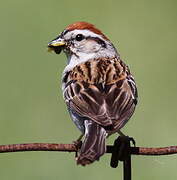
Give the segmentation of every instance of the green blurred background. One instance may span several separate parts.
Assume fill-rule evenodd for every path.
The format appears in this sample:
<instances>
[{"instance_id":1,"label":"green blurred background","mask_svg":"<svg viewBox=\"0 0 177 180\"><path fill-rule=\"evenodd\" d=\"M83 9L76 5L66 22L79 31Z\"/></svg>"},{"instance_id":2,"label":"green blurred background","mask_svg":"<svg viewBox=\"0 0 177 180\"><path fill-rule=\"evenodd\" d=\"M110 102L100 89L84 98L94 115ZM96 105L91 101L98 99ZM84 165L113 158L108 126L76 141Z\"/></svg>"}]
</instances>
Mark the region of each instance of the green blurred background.
<instances>
[{"instance_id":1,"label":"green blurred background","mask_svg":"<svg viewBox=\"0 0 177 180\"><path fill-rule=\"evenodd\" d=\"M177 145L177 0L171 0L167 1L159 0L129 0L125 1L121 0L97 1L93 0L85 1L49 0L51 1L35 0L28 1L26 0L2 0L0 4L0 103L0 144L41 142L69 143L77 138L80 133L71 121L64 104L60 87L61 74L66 64L64 53L59 56L52 53L47 53L47 43L58 35L67 25L76 21L87 21L93 23L105 33L112 41L119 50L122 58L130 67L136 79L139 92L139 103L137 107L136 112L124 129L123 132L135 138L138 146L162 146ZM113 169L109 167L110 155L103 156L100 161L84 168L76 165L73 153L51 152L27 152L23 153L14 153L0 154L0 180L32 180L56 180L61 179L66 180L73 179L82 180L80 179L91 180L96 179L100 180L115 179L122 179L122 165L117 169ZM133 179L139 180L160 179L158 180L177 179L177 174L176 170L177 162L177 155L171 156L152 157L137 156L133 156L132 167L133 165ZM112 143L116 136L109 137L108 143Z\"/></svg>"}]
</instances>

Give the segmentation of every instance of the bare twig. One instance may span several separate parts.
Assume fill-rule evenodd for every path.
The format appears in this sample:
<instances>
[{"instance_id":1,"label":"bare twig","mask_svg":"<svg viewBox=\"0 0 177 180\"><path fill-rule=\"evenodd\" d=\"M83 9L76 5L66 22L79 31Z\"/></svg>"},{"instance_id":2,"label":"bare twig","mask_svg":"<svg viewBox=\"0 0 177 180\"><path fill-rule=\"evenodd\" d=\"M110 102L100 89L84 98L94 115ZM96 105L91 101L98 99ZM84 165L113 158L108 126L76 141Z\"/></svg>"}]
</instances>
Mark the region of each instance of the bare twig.
<instances>
[{"instance_id":1,"label":"bare twig","mask_svg":"<svg viewBox=\"0 0 177 180\"><path fill-rule=\"evenodd\" d=\"M73 144L61 144L43 143L30 143L28 144L16 144L4 145L0 145L0 153L14 152L33 151L57 151L72 152L76 152L77 150L76 146ZM131 147L131 154L136 155L165 155L176 154L177 152L177 146L171 146L167 147L155 148L137 147ZM108 145L107 148L107 153L112 153L113 147L114 146Z\"/></svg>"}]
</instances>

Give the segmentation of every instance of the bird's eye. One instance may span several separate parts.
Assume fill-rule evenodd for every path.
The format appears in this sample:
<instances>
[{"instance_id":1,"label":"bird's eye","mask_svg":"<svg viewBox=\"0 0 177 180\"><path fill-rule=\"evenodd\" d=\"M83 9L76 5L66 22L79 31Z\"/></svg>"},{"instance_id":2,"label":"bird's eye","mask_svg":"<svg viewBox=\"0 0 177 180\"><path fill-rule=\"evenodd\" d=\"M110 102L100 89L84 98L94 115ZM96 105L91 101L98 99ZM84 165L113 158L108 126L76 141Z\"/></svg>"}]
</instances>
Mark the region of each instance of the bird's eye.
<instances>
[{"instance_id":1,"label":"bird's eye","mask_svg":"<svg viewBox=\"0 0 177 180\"><path fill-rule=\"evenodd\" d=\"M85 37L81 34L77 34L75 38L77 41L82 41L84 38Z\"/></svg>"}]
</instances>

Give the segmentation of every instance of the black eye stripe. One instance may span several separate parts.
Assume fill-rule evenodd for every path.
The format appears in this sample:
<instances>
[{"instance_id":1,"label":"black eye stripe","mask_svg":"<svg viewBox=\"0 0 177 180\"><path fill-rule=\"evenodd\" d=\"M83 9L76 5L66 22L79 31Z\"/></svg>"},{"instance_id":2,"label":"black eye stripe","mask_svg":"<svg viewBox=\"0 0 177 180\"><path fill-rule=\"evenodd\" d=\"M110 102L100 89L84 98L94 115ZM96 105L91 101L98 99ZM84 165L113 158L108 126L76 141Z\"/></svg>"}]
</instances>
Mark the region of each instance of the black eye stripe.
<instances>
[{"instance_id":1,"label":"black eye stripe","mask_svg":"<svg viewBox=\"0 0 177 180\"><path fill-rule=\"evenodd\" d=\"M106 48L106 43L103 41L105 40L103 40L98 37L93 37L89 36L85 38L88 39L94 40L103 47Z\"/></svg>"},{"instance_id":2,"label":"black eye stripe","mask_svg":"<svg viewBox=\"0 0 177 180\"><path fill-rule=\"evenodd\" d=\"M69 32L69 30L64 30L62 34L63 36Z\"/></svg>"},{"instance_id":3,"label":"black eye stripe","mask_svg":"<svg viewBox=\"0 0 177 180\"><path fill-rule=\"evenodd\" d=\"M70 31L71 30L65 30L57 37L62 37Z\"/></svg>"},{"instance_id":4,"label":"black eye stripe","mask_svg":"<svg viewBox=\"0 0 177 180\"><path fill-rule=\"evenodd\" d=\"M105 41L101 39L98 37L94 37L90 36L86 37L85 36L81 34L77 34L76 37L79 35L79 36L83 36L82 37L79 41L83 40L84 39L89 39L94 40L103 47L106 48L107 47ZM62 37L69 32L71 31L69 30L65 30L61 33L60 37ZM73 38L69 40L70 42L74 40L74 39L78 40L75 38ZM57 36L56 40L58 38Z\"/></svg>"}]
</instances>

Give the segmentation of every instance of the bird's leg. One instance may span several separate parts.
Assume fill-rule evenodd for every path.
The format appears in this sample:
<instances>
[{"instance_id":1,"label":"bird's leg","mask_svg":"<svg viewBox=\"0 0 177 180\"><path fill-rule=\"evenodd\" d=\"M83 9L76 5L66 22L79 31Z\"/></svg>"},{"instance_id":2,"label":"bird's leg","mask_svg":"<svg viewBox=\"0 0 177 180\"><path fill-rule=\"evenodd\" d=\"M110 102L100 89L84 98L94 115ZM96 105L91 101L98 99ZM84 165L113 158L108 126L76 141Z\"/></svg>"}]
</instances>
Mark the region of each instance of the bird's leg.
<instances>
[{"instance_id":1,"label":"bird's leg","mask_svg":"<svg viewBox=\"0 0 177 180\"><path fill-rule=\"evenodd\" d=\"M126 136L124 133L119 130L116 132L121 136ZM113 135L111 134L107 134L107 137L105 138L109 138L109 136Z\"/></svg>"},{"instance_id":2,"label":"bird's leg","mask_svg":"<svg viewBox=\"0 0 177 180\"><path fill-rule=\"evenodd\" d=\"M134 139L135 138L129 137L130 142L132 142L135 147L136 145L136 143ZM121 136L126 137L126 136L122 131L118 130L117 133Z\"/></svg>"},{"instance_id":3,"label":"bird's leg","mask_svg":"<svg viewBox=\"0 0 177 180\"><path fill-rule=\"evenodd\" d=\"M85 134L81 134L77 140L75 141L73 141L73 142L77 149L79 149L81 147L82 141L81 140L84 135Z\"/></svg>"},{"instance_id":4,"label":"bird's leg","mask_svg":"<svg viewBox=\"0 0 177 180\"><path fill-rule=\"evenodd\" d=\"M121 136L126 136L124 133L119 130L116 132Z\"/></svg>"},{"instance_id":5,"label":"bird's leg","mask_svg":"<svg viewBox=\"0 0 177 180\"><path fill-rule=\"evenodd\" d=\"M73 141L74 144L77 150L75 154L75 158L77 159L78 155L78 151L80 148L82 144L82 140L81 142L83 136L85 135L83 134L82 133L76 141Z\"/></svg>"}]
</instances>

